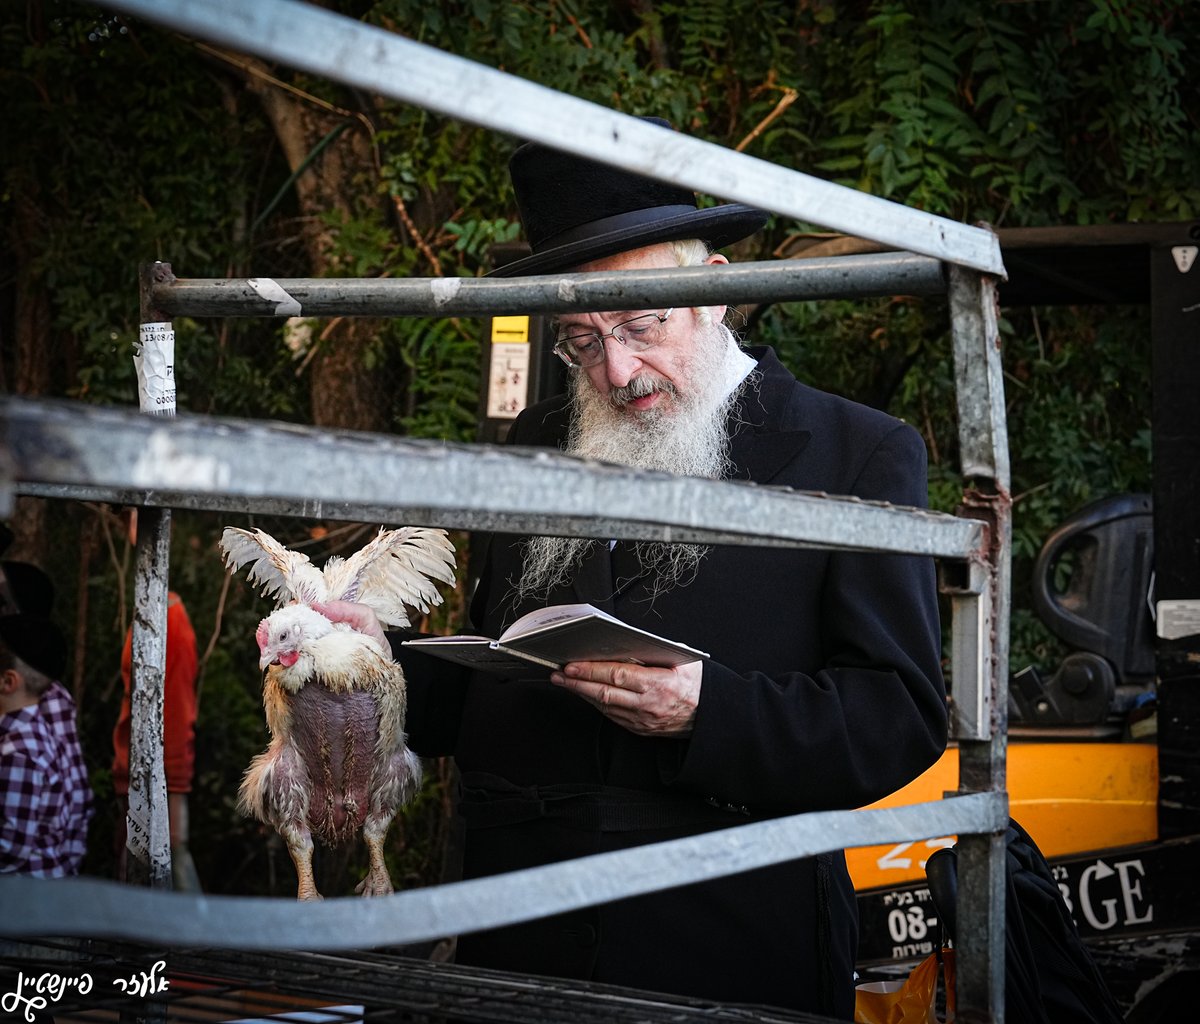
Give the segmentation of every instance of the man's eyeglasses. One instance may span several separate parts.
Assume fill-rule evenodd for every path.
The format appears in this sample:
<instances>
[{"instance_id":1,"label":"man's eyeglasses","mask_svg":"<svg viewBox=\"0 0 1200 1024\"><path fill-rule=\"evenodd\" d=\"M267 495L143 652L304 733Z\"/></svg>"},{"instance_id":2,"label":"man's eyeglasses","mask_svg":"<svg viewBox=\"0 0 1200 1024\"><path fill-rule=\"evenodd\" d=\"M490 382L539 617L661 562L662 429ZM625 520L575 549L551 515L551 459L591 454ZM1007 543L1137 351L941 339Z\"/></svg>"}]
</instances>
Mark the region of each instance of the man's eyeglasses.
<instances>
[{"instance_id":1,"label":"man's eyeglasses","mask_svg":"<svg viewBox=\"0 0 1200 1024\"><path fill-rule=\"evenodd\" d=\"M663 325L673 312L673 308L659 313L642 314L616 325L606 334L588 333L559 338L554 346L554 352L570 366L585 368L597 365L605 359L605 338L612 337L633 352L641 352L653 347L661 341L665 333Z\"/></svg>"}]
</instances>

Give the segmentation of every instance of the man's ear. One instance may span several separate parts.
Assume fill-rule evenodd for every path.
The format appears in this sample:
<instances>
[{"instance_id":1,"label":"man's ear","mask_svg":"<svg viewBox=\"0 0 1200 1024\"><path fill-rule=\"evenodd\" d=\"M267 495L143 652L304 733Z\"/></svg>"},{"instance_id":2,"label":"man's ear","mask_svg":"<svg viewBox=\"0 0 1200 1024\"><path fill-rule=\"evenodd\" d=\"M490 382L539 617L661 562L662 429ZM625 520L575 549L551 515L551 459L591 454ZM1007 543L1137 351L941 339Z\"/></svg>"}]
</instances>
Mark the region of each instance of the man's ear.
<instances>
[{"instance_id":1,"label":"man's ear","mask_svg":"<svg viewBox=\"0 0 1200 1024\"><path fill-rule=\"evenodd\" d=\"M711 306L713 324L720 324L724 319L727 309L727 305ZM713 253L706 259L705 263L709 265L726 265L729 261L722 253Z\"/></svg>"},{"instance_id":2,"label":"man's ear","mask_svg":"<svg viewBox=\"0 0 1200 1024\"><path fill-rule=\"evenodd\" d=\"M8 696L16 692L18 688L23 685L23 679L19 672L15 669L11 668L0 673L0 695Z\"/></svg>"}]
</instances>

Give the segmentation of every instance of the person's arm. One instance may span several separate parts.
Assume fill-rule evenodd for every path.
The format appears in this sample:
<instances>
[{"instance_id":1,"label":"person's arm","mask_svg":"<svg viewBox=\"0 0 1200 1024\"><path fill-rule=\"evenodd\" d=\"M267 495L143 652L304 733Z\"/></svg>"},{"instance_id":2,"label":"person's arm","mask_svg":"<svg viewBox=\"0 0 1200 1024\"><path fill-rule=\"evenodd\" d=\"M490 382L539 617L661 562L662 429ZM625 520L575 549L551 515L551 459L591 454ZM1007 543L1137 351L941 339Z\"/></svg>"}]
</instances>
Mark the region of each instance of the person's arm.
<instances>
[{"instance_id":1,"label":"person's arm","mask_svg":"<svg viewBox=\"0 0 1200 1024\"><path fill-rule=\"evenodd\" d=\"M902 786L930 766L946 747L948 715L941 669L940 630L934 560L922 556L832 552L820 596L823 665L817 672L741 673L715 662L706 663L693 730L682 750L671 782L738 804L828 808L862 806ZM913 506L926 505L925 447L919 435L907 426L888 433L865 463L853 492L863 498ZM787 621L771 621L769 604L763 611L773 629L788 629Z\"/></svg>"},{"instance_id":2,"label":"person's arm","mask_svg":"<svg viewBox=\"0 0 1200 1024\"><path fill-rule=\"evenodd\" d=\"M186 794L191 791L194 773L194 739L197 710L195 689L198 663L194 630L182 601L172 593L168 604L164 688L164 719L163 750L166 787L169 793ZM176 834L172 830L172 841L176 842Z\"/></svg>"},{"instance_id":3,"label":"person's arm","mask_svg":"<svg viewBox=\"0 0 1200 1024\"><path fill-rule=\"evenodd\" d=\"M172 847L186 846L189 842L188 793L168 792L168 816L170 843Z\"/></svg>"}]
</instances>

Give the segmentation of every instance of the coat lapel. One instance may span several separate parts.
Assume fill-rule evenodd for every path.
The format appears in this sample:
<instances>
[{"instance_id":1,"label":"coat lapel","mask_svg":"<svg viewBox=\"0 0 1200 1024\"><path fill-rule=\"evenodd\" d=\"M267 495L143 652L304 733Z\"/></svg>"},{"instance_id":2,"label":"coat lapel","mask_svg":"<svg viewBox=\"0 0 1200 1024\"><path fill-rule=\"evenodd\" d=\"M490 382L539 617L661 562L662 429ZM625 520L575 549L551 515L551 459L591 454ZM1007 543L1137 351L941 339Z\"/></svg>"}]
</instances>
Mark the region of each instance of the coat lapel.
<instances>
[{"instance_id":1,"label":"coat lapel","mask_svg":"<svg viewBox=\"0 0 1200 1024\"><path fill-rule=\"evenodd\" d=\"M771 348L754 352L760 356L757 369L760 375L757 385L747 389L735 413L738 422L731 426L732 437L730 454L733 465L732 478L768 484L806 448L811 439L811 431L799 427L802 410L793 409L792 378L779 362Z\"/></svg>"}]
</instances>

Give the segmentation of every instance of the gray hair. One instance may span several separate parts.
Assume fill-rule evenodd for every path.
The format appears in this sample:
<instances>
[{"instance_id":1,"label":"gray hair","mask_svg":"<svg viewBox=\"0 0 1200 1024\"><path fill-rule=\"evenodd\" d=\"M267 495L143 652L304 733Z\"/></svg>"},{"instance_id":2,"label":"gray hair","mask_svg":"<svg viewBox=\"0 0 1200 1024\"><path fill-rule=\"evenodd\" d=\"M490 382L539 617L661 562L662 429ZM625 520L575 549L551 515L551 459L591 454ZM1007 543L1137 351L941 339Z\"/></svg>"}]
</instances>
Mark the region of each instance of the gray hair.
<instances>
[{"instance_id":1,"label":"gray hair","mask_svg":"<svg viewBox=\"0 0 1200 1024\"><path fill-rule=\"evenodd\" d=\"M691 239L673 240L665 243L679 267L703 266L713 252L703 240L696 238ZM711 307L701 306L696 307L702 326L709 326L715 323Z\"/></svg>"},{"instance_id":2,"label":"gray hair","mask_svg":"<svg viewBox=\"0 0 1200 1024\"><path fill-rule=\"evenodd\" d=\"M701 266L711 254L711 250L705 242L697 238L691 239L673 240L666 243L679 267Z\"/></svg>"}]
</instances>

